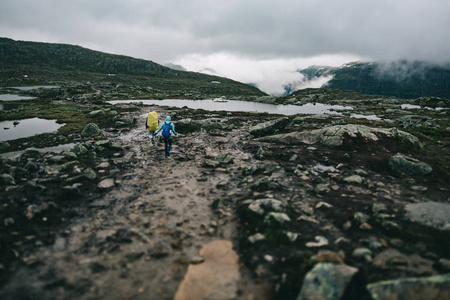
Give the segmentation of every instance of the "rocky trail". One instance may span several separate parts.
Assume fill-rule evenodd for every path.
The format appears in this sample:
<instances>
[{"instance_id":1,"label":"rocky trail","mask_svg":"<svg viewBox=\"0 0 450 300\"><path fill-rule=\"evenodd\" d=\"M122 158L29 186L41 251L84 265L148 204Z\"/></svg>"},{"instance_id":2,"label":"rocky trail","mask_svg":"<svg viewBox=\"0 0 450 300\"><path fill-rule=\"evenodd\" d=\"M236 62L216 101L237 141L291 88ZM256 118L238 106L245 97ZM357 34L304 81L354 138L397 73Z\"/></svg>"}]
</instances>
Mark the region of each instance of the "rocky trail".
<instances>
[{"instance_id":1,"label":"rocky trail","mask_svg":"<svg viewBox=\"0 0 450 300\"><path fill-rule=\"evenodd\" d=\"M218 113L185 109L158 108L159 116L171 115L178 132L170 157L164 158L163 141L153 146L142 125L148 107L123 105L136 110L114 114L117 126L100 130L93 136L83 136L84 131L71 137L76 146L60 153L41 153L31 148L14 154L17 159L2 164L3 201L1 226L7 233L2 250L15 263L0 265L0 275L11 274L0 289L2 299L271 299L448 299L450 288L448 166L439 162L447 162L449 141L443 130L429 122L415 132L443 137L439 142L422 145L427 135L416 136L387 122L362 122L337 116L320 115L283 117L264 114ZM106 108L87 113L94 120L112 111ZM426 110L430 114L439 113L443 127L446 114Z\"/></svg>"},{"instance_id":2,"label":"rocky trail","mask_svg":"<svg viewBox=\"0 0 450 300\"><path fill-rule=\"evenodd\" d=\"M2 291L11 299L225 299L268 299L266 283L255 283L247 269L240 263L236 252L237 228L236 216L230 207L214 212L211 208L212 203L224 194L234 193L232 186L227 190L216 188L229 183L233 170L224 168L212 170L205 169L201 165L204 153L214 156L216 151L223 148L233 154L236 164L241 158L250 159L245 153L234 149L236 145L229 139L221 139L212 143L207 134L199 133L194 137L176 136L170 158L164 158L164 144L161 140L154 146L145 131L139 127L122 134L106 133L107 139L120 143L125 150L124 159L130 164L128 172L115 178L112 185L106 188L107 192L95 198L86 208L80 207L79 217L58 235L53 246L40 248L28 258L32 267L21 269ZM201 264L200 270L194 269Z\"/></svg>"}]
</instances>

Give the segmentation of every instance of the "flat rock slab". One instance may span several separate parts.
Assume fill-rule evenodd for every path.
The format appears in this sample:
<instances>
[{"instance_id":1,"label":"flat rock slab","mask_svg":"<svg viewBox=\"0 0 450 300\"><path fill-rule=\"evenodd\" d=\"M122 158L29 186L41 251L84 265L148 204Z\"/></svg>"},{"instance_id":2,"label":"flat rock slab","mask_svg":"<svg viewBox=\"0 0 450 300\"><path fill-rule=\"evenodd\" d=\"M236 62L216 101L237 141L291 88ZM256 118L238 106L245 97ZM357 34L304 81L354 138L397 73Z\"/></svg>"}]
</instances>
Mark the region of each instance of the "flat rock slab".
<instances>
[{"instance_id":1,"label":"flat rock slab","mask_svg":"<svg viewBox=\"0 0 450 300\"><path fill-rule=\"evenodd\" d=\"M418 223L422 225L429 226L439 230L443 230L450 231L450 204L435 202L424 202L426 203L410 204L406 206L406 218L413 222Z\"/></svg>"},{"instance_id":2,"label":"flat rock slab","mask_svg":"<svg viewBox=\"0 0 450 300\"><path fill-rule=\"evenodd\" d=\"M191 300L212 299L219 300L234 299L237 297L238 283L240 276L238 262L238 256L232 248L232 243L229 241L214 241L204 246L200 252L200 256L204 257L204 262L199 264L193 264L189 265L187 272L183 280L179 286L174 298L176 300Z\"/></svg>"},{"instance_id":3,"label":"flat rock slab","mask_svg":"<svg viewBox=\"0 0 450 300\"><path fill-rule=\"evenodd\" d=\"M388 300L407 299L443 300L450 299L450 274L443 275L438 275L430 277L398 279L400 280L385 281L368 285L368 289L371 294L373 299L384 299Z\"/></svg>"}]
</instances>

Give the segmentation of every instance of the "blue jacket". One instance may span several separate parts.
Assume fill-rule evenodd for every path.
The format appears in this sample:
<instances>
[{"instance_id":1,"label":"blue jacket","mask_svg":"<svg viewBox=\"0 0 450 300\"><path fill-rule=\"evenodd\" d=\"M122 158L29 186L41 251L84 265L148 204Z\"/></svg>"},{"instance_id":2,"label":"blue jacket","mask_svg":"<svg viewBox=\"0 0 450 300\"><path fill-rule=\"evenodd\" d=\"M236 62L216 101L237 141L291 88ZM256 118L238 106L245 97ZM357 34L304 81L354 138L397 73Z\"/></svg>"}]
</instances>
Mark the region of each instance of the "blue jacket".
<instances>
[{"instance_id":1,"label":"blue jacket","mask_svg":"<svg viewBox=\"0 0 450 300\"><path fill-rule=\"evenodd\" d=\"M175 129L173 123L171 122L171 118L172 117L168 116L167 115L166 120L164 123L163 122L157 131L155 133L156 136L162 129L164 125L165 124L169 124L171 127L171 131L176 135L178 134L175 131Z\"/></svg>"}]
</instances>

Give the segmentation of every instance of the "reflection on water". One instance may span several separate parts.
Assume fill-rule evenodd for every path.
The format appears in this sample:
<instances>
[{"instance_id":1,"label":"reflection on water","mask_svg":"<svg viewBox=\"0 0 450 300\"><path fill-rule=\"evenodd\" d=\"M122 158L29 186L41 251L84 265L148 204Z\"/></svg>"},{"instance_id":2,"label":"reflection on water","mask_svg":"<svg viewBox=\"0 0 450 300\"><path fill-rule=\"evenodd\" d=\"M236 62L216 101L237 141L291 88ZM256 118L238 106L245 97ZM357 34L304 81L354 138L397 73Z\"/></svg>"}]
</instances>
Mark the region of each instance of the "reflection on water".
<instances>
[{"instance_id":1,"label":"reflection on water","mask_svg":"<svg viewBox=\"0 0 450 300\"><path fill-rule=\"evenodd\" d=\"M49 120L37 118L33 118L31 119L25 119L17 121L4 121L0 122L0 141L4 141L27 137L33 136L37 134L54 132L66 124L57 124L55 120Z\"/></svg>"},{"instance_id":2,"label":"reflection on water","mask_svg":"<svg viewBox=\"0 0 450 300\"><path fill-rule=\"evenodd\" d=\"M16 95L12 94L0 94L0 101L17 101L24 100L35 99L35 97L23 96Z\"/></svg>"},{"instance_id":3,"label":"reflection on water","mask_svg":"<svg viewBox=\"0 0 450 300\"><path fill-rule=\"evenodd\" d=\"M185 107L196 109L202 109L212 111L232 111L253 112L289 115L302 114L335 114L340 115L340 113L335 110L351 110L354 108L350 106L332 105L327 105L319 103L309 103L301 106L295 105L277 105L253 102L230 100L223 101L207 100L196 100L174 99L169 99L165 100L125 100L109 101L107 102L112 104L125 103L137 103L141 102L146 105L156 105L178 107L178 108Z\"/></svg>"}]
</instances>

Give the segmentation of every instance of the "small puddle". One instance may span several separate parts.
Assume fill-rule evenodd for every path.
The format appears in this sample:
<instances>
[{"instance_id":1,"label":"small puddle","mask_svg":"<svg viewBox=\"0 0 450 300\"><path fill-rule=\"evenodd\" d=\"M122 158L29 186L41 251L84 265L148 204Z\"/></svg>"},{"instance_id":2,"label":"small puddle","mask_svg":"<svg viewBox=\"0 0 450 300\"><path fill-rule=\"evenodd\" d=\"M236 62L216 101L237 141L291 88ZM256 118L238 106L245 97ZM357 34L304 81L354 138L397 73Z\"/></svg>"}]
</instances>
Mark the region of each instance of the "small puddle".
<instances>
[{"instance_id":1,"label":"small puddle","mask_svg":"<svg viewBox=\"0 0 450 300\"><path fill-rule=\"evenodd\" d=\"M23 96L16 95L12 94L0 94L0 101L15 101L26 100L35 99L35 97Z\"/></svg>"},{"instance_id":2,"label":"small puddle","mask_svg":"<svg viewBox=\"0 0 450 300\"><path fill-rule=\"evenodd\" d=\"M32 118L30 119L26 119L14 121L4 121L0 122L0 141L14 140L15 139L33 136L37 134L54 132L66 124L60 124L56 123L56 120L51 120L36 118Z\"/></svg>"}]
</instances>

